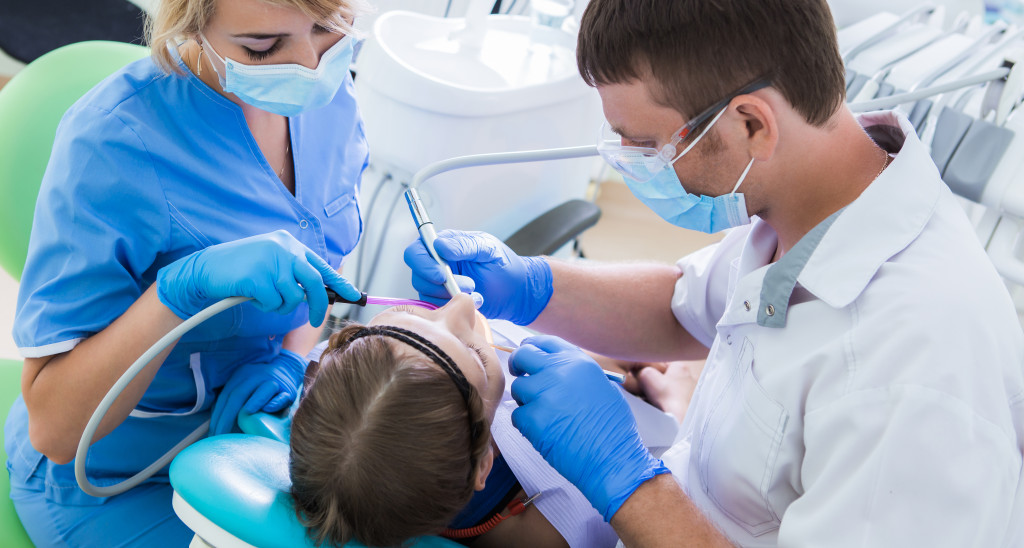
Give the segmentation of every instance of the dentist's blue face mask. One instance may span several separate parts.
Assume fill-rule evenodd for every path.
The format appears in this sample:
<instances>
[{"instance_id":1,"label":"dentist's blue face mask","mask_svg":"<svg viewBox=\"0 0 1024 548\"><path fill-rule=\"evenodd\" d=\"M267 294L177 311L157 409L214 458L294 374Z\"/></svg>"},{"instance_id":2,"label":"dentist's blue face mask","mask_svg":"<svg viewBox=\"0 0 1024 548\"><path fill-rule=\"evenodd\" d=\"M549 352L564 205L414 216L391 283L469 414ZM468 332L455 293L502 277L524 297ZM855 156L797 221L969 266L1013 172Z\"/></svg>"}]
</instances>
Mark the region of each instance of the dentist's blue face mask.
<instances>
[{"instance_id":1,"label":"dentist's blue face mask","mask_svg":"<svg viewBox=\"0 0 1024 548\"><path fill-rule=\"evenodd\" d=\"M247 65L228 58L222 58L213 48L203 34L204 49L223 63L225 67L223 76L213 64L223 90L232 93L248 104L269 112L288 117L307 111L323 107L330 103L347 77L353 54L353 41L351 36L345 36L323 54L316 68L312 69L296 64Z\"/></svg>"},{"instance_id":2,"label":"dentist's blue face mask","mask_svg":"<svg viewBox=\"0 0 1024 548\"><path fill-rule=\"evenodd\" d=\"M690 194L684 188L673 166L678 160L695 147L725 112L730 101L737 96L755 91L768 85L767 81L759 80L716 104L687 123L670 142L659 150L651 148L623 146L620 139L608 139L612 133L606 122L602 128L598 148L603 158L622 175L633 194L661 217L674 225L693 230L711 233L750 223L750 219L743 194L736 192L752 166L754 159L750 160L737 181L731 193L716 197ZM692 130L713 115L714 117L705 129L681 152L676 154L677 147Z\"/></svg>"}]
</instances>

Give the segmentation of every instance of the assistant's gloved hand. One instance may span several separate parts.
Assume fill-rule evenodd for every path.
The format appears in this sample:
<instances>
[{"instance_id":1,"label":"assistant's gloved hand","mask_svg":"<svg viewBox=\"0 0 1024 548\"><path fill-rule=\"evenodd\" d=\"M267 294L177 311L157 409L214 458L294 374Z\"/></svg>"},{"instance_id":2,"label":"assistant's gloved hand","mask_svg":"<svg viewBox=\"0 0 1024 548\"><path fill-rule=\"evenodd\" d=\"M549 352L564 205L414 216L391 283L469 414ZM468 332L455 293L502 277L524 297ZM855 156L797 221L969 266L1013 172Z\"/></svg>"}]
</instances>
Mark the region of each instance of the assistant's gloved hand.
<instances>
[{"instance_id":1,"label":"assistant's gloved hand","mask_svg":"<svg viewBox=\"0 0 1024 548\"><path fill-rule=\"evenodd\" d=\"M483 232L444 230L439 233L434 245L439 256L450 264L461 290L468 292L478 291L484 299L480 312L488 318L509 320L519 325L527 325L533 322L550 300L553 291L551 270L546 260L539 257L520 257L494 236ZM422 241L416 240L406 248L404 256L406 264L413 270L412 284L422 299L439 305L448 301L449 295L443 285L444 277L440 268L427 251Z\"/></svg>"},{"instance_id":2,"label":"assistant's gloved hand","mask_svg":"<svg viewBox=\"0 0 1024 548\"><path fill-rule=\"evenodd\" d=\"M261 411L271 413L279 411L292 404L298 395L302 385L307 361L296 353L282 349L279 355L267 362L250 363L238 367L221 390L214 405L211 416L210 431L212 436L231 432L235 426L239 412L243 409L249 413L255 413Z\"/></svg>"},{"instance_id":3,"label":"assistant's gloved hand","mask_svg":"<svg viewBox=\"0 0 1024 548\"><path fill-rule=\"evenodd\" d=\"M332 288L344 299L359 300L360 292L321 258L286 231L280 230L273 232L211 246L180 259L160 269L156 280L158 295L162 303L183 319L187 319L208 306L222 299L235 296L251 297L256 307L262 311L273 311L283 314L291 313L304 299L309 303L310 324L318 327L325 318L329 304L325 286Z\"/></svg>"},{"instance_id":4,"label":"assistant's gloved hand","mask_svg":"<svg viewBox=\"0 0 1024 548\"><path fill-rule=\"evenodd\" d=\"M621 506L640 485L656 475L670 472L659 459L654 458L644 446L638 433L635 418L619 390L606 377L595 361L572 344L552 335L526 338L509 359L510 372L520 377L512 383L511 392L520 407L512 412L512 422L554 468L577 487L606 520L610 521Z\"/></svg>"}]
</instances>

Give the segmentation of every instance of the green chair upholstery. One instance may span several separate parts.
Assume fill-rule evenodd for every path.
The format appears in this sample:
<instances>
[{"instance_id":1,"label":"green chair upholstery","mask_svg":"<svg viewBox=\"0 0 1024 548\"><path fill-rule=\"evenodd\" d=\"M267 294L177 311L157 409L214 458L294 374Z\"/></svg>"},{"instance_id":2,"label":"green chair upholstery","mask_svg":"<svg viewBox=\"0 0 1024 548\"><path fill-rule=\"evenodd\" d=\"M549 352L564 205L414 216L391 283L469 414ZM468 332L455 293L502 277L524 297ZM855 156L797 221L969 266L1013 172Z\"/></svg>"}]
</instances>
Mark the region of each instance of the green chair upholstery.
<instances>
[{"instance_id":1,"label":"green chair upholstery","mask_svg":"<svg viewBox=\"0 0 1024 548\"><path fill-rule=\"evenodd\" d=\"M49 157L57 126L65 111L83 94L102 80L128 63L149 55L149 48L117 42L90 41L67 45L43 55L25 67L0 90L0 149L5 160L0 162L0 236L0 266L16 280L20 280L24 267L36 198ZM6 548L19 548L32 546L21 525L9 496L9 475L0 472L0 544ZM8 411L20 392L21 361L0 360L0 423L5 422ZM0 444L0 460L6 464L7 455Z\"/></svg>"},{"instance_id":2,"label":"green chair upholstery","mask_svg":"<svg viewBox=\"0 0 1024 548\"><path fill-rule=\"evenodd\" d=\"M116 42L91 41L71 44L47 53L25 67L0 90L0 147L6 160L0 163L0 215L0 266L14 278L20 280L26 256L34 208L41 180L48 161L57 126L65 111L87 91L108 76L130 62L148 56L150 49L140 46Z\"/></svg>"},{"instance_id":3,"label":"green chair upholstery","mask_svg":"<svg viewBox=\"0 0 1024 548\"><path fill-rule=\"evenodd\" d=\"M10 484L8 475L5 471L0 474L0 529L0 544L6 547L13 548L31 547L32 545L20 522L9 496ZM0 416L5 422L8 411L20 392L20 382L22 365L20 361L0 359ZM7 457L4 447L0 444L0 462L6 463Z\"/></svg>"}]
</instances>

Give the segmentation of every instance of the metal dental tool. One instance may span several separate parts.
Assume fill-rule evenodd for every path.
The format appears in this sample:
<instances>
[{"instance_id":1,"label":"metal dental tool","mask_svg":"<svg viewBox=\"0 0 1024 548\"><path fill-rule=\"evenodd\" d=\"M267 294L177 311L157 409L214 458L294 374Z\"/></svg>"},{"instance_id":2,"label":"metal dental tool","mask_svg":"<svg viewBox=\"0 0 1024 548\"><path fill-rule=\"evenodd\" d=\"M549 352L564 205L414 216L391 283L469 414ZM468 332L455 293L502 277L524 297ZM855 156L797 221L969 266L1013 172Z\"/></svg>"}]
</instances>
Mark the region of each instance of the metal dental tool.
<instances>
[{"instance_id":1,"label":"metal dental tool","mask_svg":"<svg viewBox=\"0 0 1024 548\"><path fill-rule=\"evenodd\" d=\"M602 369L606 378L621 385L625 383L625 375L620 373L613 372L605 369ZM494 344L490 342L490 346L497 350L499 350L511 354L516 348Z\"/></svg>"},{"instance_id":2,"label":"metal dental tool","mask_svg":"<svg viewBox=\"0 0 1024 548\"><path fill-rule=\"evenodd\" d=\"M434 227L415 189L409 187L405 192L405 197L423 243L431 257L438 263L444 273L445 279L444 285L452 298L461 292L456 282L452 271L448 264L438 255L434 247L434 242L437 238Z\"/></svg>"}]
</instances>

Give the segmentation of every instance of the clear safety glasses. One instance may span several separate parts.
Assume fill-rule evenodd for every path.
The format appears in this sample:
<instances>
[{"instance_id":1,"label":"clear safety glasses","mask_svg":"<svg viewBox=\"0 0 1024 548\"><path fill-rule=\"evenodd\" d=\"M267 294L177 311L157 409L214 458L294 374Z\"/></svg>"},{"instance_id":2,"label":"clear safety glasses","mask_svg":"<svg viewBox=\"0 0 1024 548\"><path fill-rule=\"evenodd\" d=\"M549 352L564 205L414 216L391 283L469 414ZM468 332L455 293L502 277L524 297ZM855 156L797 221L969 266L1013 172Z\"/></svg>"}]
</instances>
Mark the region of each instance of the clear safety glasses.
<instances>
[{"instance_id":1,"label":"clear safety glasses","mask_svg":"<svg viewBox=\"0 0 1024 548\"><path fill-rule=\"evenodd\" d=\"M728 105L735 97L753 92L771 85L766 79L759 79L714 104L687 122L673 137L669 142L661 148L628 146L622 145L622 138L612 130L607 121L603 123L600 130L597 148L604 160L622 175L641 183L650 181L660 171L670 166L689 151L704 135L724 112ZM699 126L713 116L714 120L680 153L677 147Z\"/></svg>"}]
</instances>

